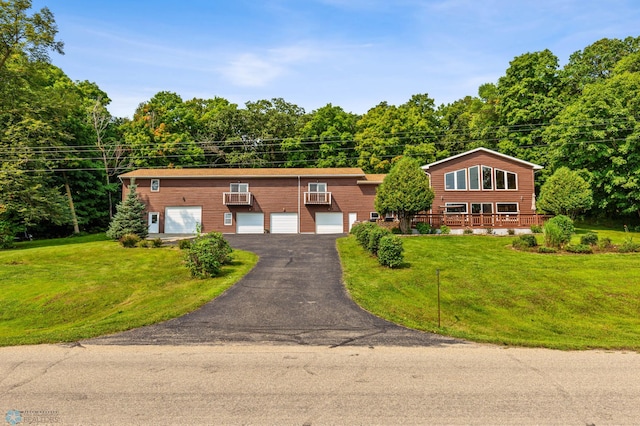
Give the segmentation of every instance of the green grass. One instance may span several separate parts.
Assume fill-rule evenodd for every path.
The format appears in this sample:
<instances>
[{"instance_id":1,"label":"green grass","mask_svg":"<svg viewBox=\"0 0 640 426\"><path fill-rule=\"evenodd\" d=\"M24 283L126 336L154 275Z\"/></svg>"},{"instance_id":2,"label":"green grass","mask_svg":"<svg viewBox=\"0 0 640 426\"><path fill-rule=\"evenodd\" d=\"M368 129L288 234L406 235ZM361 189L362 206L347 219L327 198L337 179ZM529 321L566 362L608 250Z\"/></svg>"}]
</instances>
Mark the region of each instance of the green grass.
<instances>
[{"instance_id":1,"label":"green grass","mask_svg":"<svg viewBox=\"0 0 640 426\"><path fill-rule=\"evenodd\" d=\"M406 265L394 270L382 267L359 246L352 236L338 240L346 285L354 300L370 312L394 322L413 328L480 342L565 349L583 349L596 348L640 350L640 253L620 254L613 253L586 255L527 253L511 249L512 237L466 236L421 236L404 239ZM619 231L599 229L598 234L612 239L614 244L622 243L626 235ZM436 268L440 270L441 309L441 327L438 328ZM586 230L580 229L573 239L574 244Z\"/></svg>"},{"instance_id":2,"label":"green grass","mask_svg":"<svg viewBox=\"0 0 640 426\"><path fill-rule=\"evenodd\" d=\"M0 251L0 346L73 341L125 330L173 318L194 310L223 292L248 272L257 263L257 256L248 252L234 251L232 264L223 268L222 276L206 280L192 279L186 267L182 265L182 254L177 248L141 249L124 249L117 242L107 241L103 235L21 243L15 250Z\"/></svg>"}]
</instances>

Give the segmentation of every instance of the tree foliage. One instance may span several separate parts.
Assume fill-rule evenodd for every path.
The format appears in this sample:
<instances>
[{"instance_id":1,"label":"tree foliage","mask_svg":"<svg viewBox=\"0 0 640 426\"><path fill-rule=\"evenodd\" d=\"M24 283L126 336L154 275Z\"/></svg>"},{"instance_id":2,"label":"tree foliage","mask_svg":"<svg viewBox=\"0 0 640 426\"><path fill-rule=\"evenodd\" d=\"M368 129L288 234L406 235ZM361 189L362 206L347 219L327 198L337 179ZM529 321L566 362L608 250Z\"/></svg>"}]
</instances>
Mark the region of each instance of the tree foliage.
<instances>
[{"instance_id":1,"label":"tree foliage","mask_svg":"<svg viewBox=\"0 0 640 426\"><path fill-rule=\"evenodd\" d=\"M125 200L117 206L117 211L112 220L106 234L108 238L116 240L127 234L133 234L138 235L142 240L148 236L148 229L145 217L145 212L146 206L139 198L136 192L137 185L133 184L129 186L129 192Z\"/></svg>"},{"instance_id":2,"label":"tree foliage","mask_svg":"<svg viewBox=\"0 0 640 426\"><path fill-rule=\"evenodd\" d=\"M408 157L403 157L396 163L378 188L375 200L375 209L379 214L384 215L391 212L395 213L400 221L400 227L403 233L409 233L412 218L418 213L429 209L434 199L434 192L430 187L428 178L416 160Z\"/></svg>"},{"instance_id":3,"label":"tree foliage","mask_svg":"<svg viewBox=\"0 0 640 426\"><path fill-rule=\"evenodd\" d=\"M538 206L541 210L558 215L566 215L575 220L576 215L590 209L593 202L592 192L589 184L579 173L572 171L566 167L560 167L545 183L541 189L538 201Z\"/></svg>"}]
</instances>

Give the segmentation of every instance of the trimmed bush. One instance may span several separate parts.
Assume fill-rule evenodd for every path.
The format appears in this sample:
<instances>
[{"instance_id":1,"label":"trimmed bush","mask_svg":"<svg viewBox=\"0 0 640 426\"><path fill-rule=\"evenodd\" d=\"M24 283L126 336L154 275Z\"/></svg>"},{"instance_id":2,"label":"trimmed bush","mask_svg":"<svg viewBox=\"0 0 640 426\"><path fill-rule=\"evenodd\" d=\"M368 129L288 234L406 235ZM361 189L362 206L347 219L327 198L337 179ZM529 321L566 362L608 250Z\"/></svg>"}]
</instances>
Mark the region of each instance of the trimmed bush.
<instances>
[{"instance_id":1,"label":"trimmed bush","mask_svg":"<svg viewBox=\"0 0 640 426\"><path fill-rule=\"evenodd\" d=\"M151 241L147 240L141 240L138 244L137 246L140 248L150 248L152 245Z\"/></svg>"},{"instance_id":2,"label":"trimmed bush","mask_svg":"<svg viewBox=\"0 0 640 426\"><path fill-rule=\"evenodd\" d=\"M416 222L416 228L419 233L420 234L424 235L425 234L430 234L431 232L431 228L430 224L422 222L418 222L417 224Z\"/></svg>"},{"instance_id":3,"label":"trimmed bush","mask_svg":"<svg viewBox=\"0 0 640 426\"><path fill-rule=\"evenodd\" d=\"M440 229L441 234L449 234L450 232L450 228L446 225L442 225L441 224Z\"/></svg>"},{"instance_id":4,"label":"trimmed bush","mask_svg":"<svg viewBox=\"0 0 640 426\"><path fill-rule=\"evenodd\" d=\"M379 228L378 224L371 222L362 222L352 227L351 233L355 236L357 241L363 248L368 249L369 241L369 236L370 232L374 229Z\"/></svg>"},{"instance_id":5,"label":"trimmed bush","mask_svg":"<svg viewBox=\"0 0 640 426\"><path fill-rule=\"evenodd\" d=\"M587 234L581 236L581 237L580 241L582 245L585 245L594 246L598 244L598 236L596 233L592 232L588 232Z\"/></svg>"},{"instance_id":6,"label":"trimmed bush","mask_svg":"<svg viewBox=\"0 0 640 426\"><path fill-rule=\"evenodd\" d=\"M378 253L380 239L384 237L392 234L390 230L380 227L375 227L370 230L369 235L369 240L367 246L368 251L375 255L379 254Z\"/></svg>"},{"instance_id":7,"label":"trimmed bush","mask_svg":"<svg viewBox=\"0 0 640 426\"><path fill-rule=\"evenodd\" d=\"M378 251L378 260L381 265L393 268L400 266L404 260L404 256L403 254L404 250L402 240L400 237L393 235L388 235L381 238Z\"/></svg>"},{"instance_id":8,"label":"trimmed bush","mask_svg":"<svg viewBox=\"0 0 640 426\"><path fill-rule=\"evenodd\" d=\"M584 254L589 254L593 253L593 251L590 245L586 244L577 244L575 245L567 245L565 249L569 252L573 253Z\"/></svg>"},{"instance_id":9,"label":"trimmed bush","mask_svg":"<svg viewBox=\"0 0 640 426\"><path fill-rule=\"evenodd\" d=\"M538 246L537 240L535 236L536 235L528 234L522 234L524 235L520 235L517 239L513 241L513 246L517 248L530 248Z\"/></svg>"},{"instance_id":10,"label":"trimmed bush","mask_svg":"<svg viewBox=\"0 0 640 426\"><path fill-rule=\"evenodd\" d=\"M189 239L182 239L180 240L179 241L178 246L180 250L185 250L190 248L191 246L191 240Z\"/></svg>"},{"instance_id":11,"label":"trimmed bush","mask_svg":"<svg viewBox=\"0 0 640 426\"><path fill-rule=\"evenodd\" d=\"M598 245L600 249L611 249L613 246L611 239L608 237L604 237L599 240Z\"/></svg>"},{"instance_id":12,"label":"trimmed bush","mask_svg":"<svg viewBox=\"0 0 640 426\"><path fill-rule=\"evenodd\" d=\"M229 244L223 237L221 233L212 232L198 237L192 242L185 255L185 262L193 277L201 278L205 278L217 276L220 272L223 265L230 262L232 250Z\"/></svg>"},{"instance_id":13,"label":"trimmed bush","mask_svg":"<svg viewBox=\"0 0 640 426\"><path fill-rule=\"evenodd\" d=\"M515 229L509 228L507 231L508 235L512 236L515 235Z\"/></svg>"},{"instance_id":14,"label":"trimmed bush","mask_svg":"<svg viewBox=\"0 0 640 426\"><path fill-rule=\"evenodd\" d=\"M530 231L535 234L539 234L543 232L543 227L539 225L535 225L535 224L530 226Z\"/></svg>"},{"instance_id":15,"label":"trimmed bush","mask_svg":"<svg viewBox=\"0 0 640 426\"><path fill-rule=\"evenodd\" d=\"M139 242L141 241L140 237L136 234L128 233L130 234L124 234L124 235L120 237L119 241L122 246L126 248L132 248L136 247Z\"/></svg>"},{"instance_id":16,"label":"trimmed bush","mask_svg":"<svg viewBox=\"0 0 640 426\"><path fill-rule=\"evenodd\" d=\"M557 251L555 248L546 246L539 246L538 248L538 252L541 253L557 253Z\"/></svg>"},{"instance_id":17,"label":"trimmed bush","mask_svg":"<svg viewBox=\"0 0 640 426\"><path fill-rule=\"evenodd\" d=\"M160 248L163 244L163 242L161 238L156 238L152 240L152 246L155 248Z\"/></svg>"}]
</instances>

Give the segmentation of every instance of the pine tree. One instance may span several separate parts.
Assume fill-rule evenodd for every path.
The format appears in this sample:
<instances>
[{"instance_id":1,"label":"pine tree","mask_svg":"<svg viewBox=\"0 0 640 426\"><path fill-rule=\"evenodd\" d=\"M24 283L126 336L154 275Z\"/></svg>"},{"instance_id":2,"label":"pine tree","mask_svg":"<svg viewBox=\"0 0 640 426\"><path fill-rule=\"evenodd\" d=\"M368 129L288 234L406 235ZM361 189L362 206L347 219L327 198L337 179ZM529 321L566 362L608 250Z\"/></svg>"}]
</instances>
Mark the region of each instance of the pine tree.
<instances>
[{"instance_id":1,"label":"pine tree","mask_svg":"<svg viewBox=\"0 0 640 426\"><path fill-rule=\"evenodd\" d=\"M144 213L146 208L144 204L138 197L136 191L137 185L130 185L130 190L125 201L119 204L116 208L117 210L111 221L109 228L106 233L107 237L117 240L126 234L137 234L142 240L148 236L148 228L144 217Z\"/></svg>"}]
</instances>

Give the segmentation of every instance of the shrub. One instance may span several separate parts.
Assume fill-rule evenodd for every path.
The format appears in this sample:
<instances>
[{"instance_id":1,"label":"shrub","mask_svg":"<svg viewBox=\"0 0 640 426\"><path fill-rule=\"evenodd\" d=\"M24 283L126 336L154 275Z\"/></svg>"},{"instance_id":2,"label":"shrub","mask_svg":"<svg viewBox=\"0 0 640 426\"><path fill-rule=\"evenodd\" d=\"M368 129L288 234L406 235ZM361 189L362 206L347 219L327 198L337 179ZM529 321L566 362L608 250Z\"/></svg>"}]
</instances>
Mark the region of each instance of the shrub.
<instances>
[{"instance_id":1,"label":"shrub","mask_svg":"<svg viewBox=\"0 0 640 426\"><path fill-rule=\"evenodd\" d=\"M15 244L14 245L15 239L15 231L12 225L8 222L4 221L0 221L0 249L6 249L13 248Z\"/></svg>"},{"instance_id":2,"label":"shrub","mask_svg":"<svg viewBox=\"0 0 640 426\"><path fill-rule=\"evenodd\" d=\"M402 232L400 228L398 227L393 227L391 230L392 234L397 235L402 234Z\"/></svg>"},{"instance_id":3,"label":"shrub","mask_svg":"<svg viewBox=\"0 0 640 426\"><path fill-rule=\"evenodd\" d=\"M163 242L161 238L156 238L151 241L154 248L160 248L163 244Z\"/></svg>"},{"instance_id":4,"label":"shrub","mask_svg":"<svg viewBox=\"0 0 640 426\"><path fill-rule=\"evenodd\" d=\"M216 276L220 273L222 266L230 262L232 250L228 243L223 237L221 233L212 232L195 238L185 254L185 262L193 277L206 278Z\"/></svg>"},{"instance_id":5,"label":"shrub","mask_svg":"<svg viewBox=\"0 0 640 426\"><path fill-rule=\"evenodd\" d=\"M489 227L488 227L484 229L486 230L485 231L487 235L493 235L493 228Z\"/></svg>"},{"instance_id":6,"label":"shrub","mask_svg":"<svg viewBox=\"0 0 640 426\"><path fill-rule=\"evenodd\" d=\"M446 225L441 225L440 230L442 235L443 234L449 234L450 232L450 228Z\"/></svg>"},{"instance_id":7,"label":"shrub","mask_svg":"<svg viewBox=\"0 0 640 426\"><path fill-rule=\"evenodd\" d=\"M530 228L531 232L535 234L539 234L543 232L543 227L539 225L534 225L536 224L530 226Z\"/></svg>"},{"instance_id":8,"label":"shrub","mask_svg":"<svg viewBox=\"0 0 640 426\"><path fill-rule=\"evenodd\" d=\"M463 234L468 235L473 234L473 230L472 229L467 227L463 230Z\"/></svg>"},{"instance_id":9,"label":"shrub","mask_svg":"<svg viewBox=\"0 0 640 426\"><path fill-rule=\"evenodd\" d=\"M538 252L541 253L557 253L557 251L555 248L551 247L544 246L540 246L539 248L538 246Z\"/></svg>"},{"instance_id":10,"label":"shrub","mask_svg":"<svg viewBox=\"0 0 640 426\"><path fill-rule=\"evenodd\" d=\"M580 241L582 245L585 245L594 246L598 244L598 236L596 233L592 232L588 232L587 234L581 236L581 237Z\"/></svg>"},{"instance_id":11,"label":"shrub","mask_svg":"<svg viewBox=\"0 0 640 426\"><path fill-rule=\"evenodd\" d=\"M190 248L191 246L191 240L189 239L182 239L180 240L179 241L178 246L180 250L185 250Z\"/></svg>"},{"instance_id":12,"label":"shrub","mask_svg":"<svg viewBox=\"0 0 640 426\"><path fill-rule=\"evenodd\" d=\"M388 235L381 238L378 251L378 260L381 265L393 268L401 265L404 259L403 251L404 251L402 240L400 237L393 235Z\"/></svg>"},{"instance_id":13,"label":"shrub","mask_svg":"<svg viewBox=\"0 0 640 426\"><path fill-rule=\"evenodd\" d=\"M120 237L119 241L122 246L126 248L134 248L140 241L141 240L139 236L135 234L130 233L128 234L124 234L124 235Z\"/></svg>"},{"instance_id":14,"label":"shrub","mask_svg":"<svg viewBox=\"0 0 640 426\"><path fill-rule=\"evenodd\" d=\"M363 222L353 227L352 230L358 242L363 248L368 249L369 239L369 235L373 229L379 228L378 224L371 222Z\"/></svg>"},{"instance_id":15,"label":"shrub","mask_svg":"<svg viewBox=\"0 0 640 426\"><path fill-rule=\"evenodd\" d=\"M567 245L566 247L566 251L574 253L587 254L593 253L593 251L590 245L586 244L578 244L574 245Z\"/></svg>"},{"instance_id":16,"label":"shrub","mask_svg":"<svg viewBox=\"0 0 640 426\"><path fill-rule=\"evenodd\" d=\"M374 227L369 233L369 240L367 246L368 251L375 255L379 254L378 253L379 245L380 240L385 236L391 235L391 231L385 228L379 227Z\"/></svg>"},{"instance_id":17,"label":"shrub","mask_svg":"<svg viewBox=\"0 0 640 426\"><path fill-rule=\"evenodd\" d=\"M574 229L573 222L569 217L562 215L558 215L546 222L544 226L545 242L549 247L560 248L570 242Z\"/></svg>"},{"instance_id":18,"label":"shrub","mask_svg":"<svg viewBox=\"0 0 640 426\"><path fill-rule=\"evenodd\" d=\"M422 222L418 222L416 225L416 228L420 235L421 234L428 234L431 232L431 228L430 224Z\"/></svg>"},{"instance_id":19,"label":"shrub","mask_svg":"<svg viewBox=\"0 0 640 426\"><path fill-rule=\"evenodd\" d=\"M512 236L515 235L515 229L509 228L507 231L508 235Z\"/></svg>"},{"instance_id":20,"label":"shrub","mask_svg":"<svg viewBox=\"0 0 640 426\"><path fill-rule=\"evenodd\" d=\"M514 244L517 242L522 247L530 248L535 247L538 245L537 240L535 236L531 234L524 234L519 236L515 241L514 239Z\"/></svg>"},{"instance_id":21,"label":"shrub","mask_svg":"<svg viewBox=\"0 0 640 426\"><path fill-rule=\"evenodd\" d=\"M142 240L136 245L140 248L150 248L151 246L151 241L147 240Z\"/></svg>"},{"instance_id":22,"label":"shrub","mask_svg":"<svg viewBox=\"0 0 640 426\"><path fill-rule=\"evenodd\" d=\"M611 249L613 246L611 239L608 237L604 237L599 240L598 245L600 249Z\"/></svg>"},{"instance_id":23,"label":"shrub","mask_svg":"<svg viewBox=\"0 0 640 426\"><path fill-rule=\"evenodd\" d=\"M633 242L633 238L631 237L627 237L621 246L618 247L618 252L623 253L628 253L640 251L640 244L638 243Z\"/></svg>"}]
</instances>

